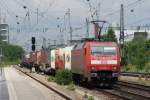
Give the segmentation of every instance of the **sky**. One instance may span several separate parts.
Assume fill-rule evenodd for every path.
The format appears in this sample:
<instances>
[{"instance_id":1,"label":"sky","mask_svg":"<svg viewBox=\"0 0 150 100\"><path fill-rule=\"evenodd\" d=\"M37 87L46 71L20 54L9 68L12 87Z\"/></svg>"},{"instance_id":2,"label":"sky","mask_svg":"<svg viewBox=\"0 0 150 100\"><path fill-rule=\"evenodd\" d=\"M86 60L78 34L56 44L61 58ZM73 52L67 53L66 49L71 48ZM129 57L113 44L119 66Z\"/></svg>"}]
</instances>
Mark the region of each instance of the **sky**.
<instances>
[{"instance_id":1,"label":"sky","mask_svg":"<svg viewBox=\"0 0 150 100\"><path fill-rule=\"evenodd\" d=\"M69 17L67 13L68 13L70 9L70 23L73 29L73 38L78 38L85 37L86 35L86 18L87 18L91 21L92 19L91 14L97 10L99 15L99 19L101 20L105 20L110 24L114 25L119 24L120 18L120 5L124 3L124 7L125 25L126 27L142 25L143 26L148 25L149 27L150 23L150 12L149 14L150 8L150 0L88 0L90 1L84 0L1 0L0 4L1 12L1 22L6 21L10 26L10 41L11 43L20 45L26 48L30 49L30 45L31 43L30 41L32 36L36 36L37 46L41 47L42 42L43 38L46 38L48 44L49 43L53 43L53 40L57 40L59 44L63 41L65 41L69 40ZM93 36L92 23L90 26L90 36ZM25 9L22 7L24 6L28 7ZM94 16L94 20L96 18L95 14ZM18 22L19 24L16 23Z\"/></svg>"}]
</instances>

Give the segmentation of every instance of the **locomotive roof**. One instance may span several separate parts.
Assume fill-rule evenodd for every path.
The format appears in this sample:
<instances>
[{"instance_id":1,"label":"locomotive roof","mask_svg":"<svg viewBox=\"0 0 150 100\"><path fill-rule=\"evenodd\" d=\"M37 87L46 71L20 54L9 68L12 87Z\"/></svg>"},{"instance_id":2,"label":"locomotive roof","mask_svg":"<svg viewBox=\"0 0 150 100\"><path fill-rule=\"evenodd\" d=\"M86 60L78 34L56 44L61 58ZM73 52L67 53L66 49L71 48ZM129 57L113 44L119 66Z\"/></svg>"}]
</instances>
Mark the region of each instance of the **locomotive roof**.
<instances>
[{"instance_id":1,"label":"locomotive roof","mask_svg":"<svg viewBox=\"0 0 150 100\"><path fill-rule=\"evenodd\" d=\"M117 43L113 42L97 42L94 41L90 42L85 42L79 43L75 45L74 49L79 49L84 48L85 45L88 44L92 46L92 45L95 46L93 45L97 46L95 45L100 46L117 46Z\"/></svg>"},{"instance_id":2,"label":"locomotive roof","mask_svg":"<svg viewBox=\"0 0 150 100\"><path fill-rule=\"evenodd\" d=\"M87 42L91 45L95 45L106 46L117 46L117 43L113 42Z\"/></svg>"}]
</instances>

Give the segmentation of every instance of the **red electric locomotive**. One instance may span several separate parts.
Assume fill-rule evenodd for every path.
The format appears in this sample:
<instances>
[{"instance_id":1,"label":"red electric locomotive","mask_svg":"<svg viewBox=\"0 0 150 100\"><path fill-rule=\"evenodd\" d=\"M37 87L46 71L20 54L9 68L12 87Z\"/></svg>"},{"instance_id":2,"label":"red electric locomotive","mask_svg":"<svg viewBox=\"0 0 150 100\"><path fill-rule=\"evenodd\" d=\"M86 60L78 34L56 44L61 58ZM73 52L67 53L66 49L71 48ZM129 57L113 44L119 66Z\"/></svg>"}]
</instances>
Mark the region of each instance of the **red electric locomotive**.
<instances>
[{"instance_id":1,"label":"red electric locomotive","mask_svg":"<svg viewBox=\"0 0 150 100\"><path fill-rule=\"evenodd\" d=\"M114 42L87 42L83 43L80 43L76 45L72 51L71 68L72 73L73 71L74 77L77 80L83 81L82 80L86 81L90 81L92 83L100 85L105 85L110 86L118 80L118 78L120 70L120 59L121 61L119 46Z\"/></svg>"}]
</instances>

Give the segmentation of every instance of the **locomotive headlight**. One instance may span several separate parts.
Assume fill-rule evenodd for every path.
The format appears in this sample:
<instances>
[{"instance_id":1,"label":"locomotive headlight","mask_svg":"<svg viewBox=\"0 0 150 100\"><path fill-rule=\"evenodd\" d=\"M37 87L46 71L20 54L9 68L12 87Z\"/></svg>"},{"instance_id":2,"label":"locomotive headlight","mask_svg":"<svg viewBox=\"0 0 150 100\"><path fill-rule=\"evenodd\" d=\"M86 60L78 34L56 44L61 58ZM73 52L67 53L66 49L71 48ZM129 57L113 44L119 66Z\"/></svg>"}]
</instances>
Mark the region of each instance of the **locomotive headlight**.
<instances>
[{"instance_id":1,"label":"locomotive headlight","mask_svg":"<svg viewBox=\"0 0 150 100\"><path fill-rule=\"evenodd\" d=\"M94 72L95 68L94 67L91 68Z\"/></svg>"},{"instance_id":2,"label":"locomotive headlight","mask_svg":"<svg viewBox=\"0 0 150 100\"><path fill-rule=\"evenodd\" d=\"M113 70L117 70L117 69L116 65L114 68L113 66Z\"/></svg>"}]
</instances>

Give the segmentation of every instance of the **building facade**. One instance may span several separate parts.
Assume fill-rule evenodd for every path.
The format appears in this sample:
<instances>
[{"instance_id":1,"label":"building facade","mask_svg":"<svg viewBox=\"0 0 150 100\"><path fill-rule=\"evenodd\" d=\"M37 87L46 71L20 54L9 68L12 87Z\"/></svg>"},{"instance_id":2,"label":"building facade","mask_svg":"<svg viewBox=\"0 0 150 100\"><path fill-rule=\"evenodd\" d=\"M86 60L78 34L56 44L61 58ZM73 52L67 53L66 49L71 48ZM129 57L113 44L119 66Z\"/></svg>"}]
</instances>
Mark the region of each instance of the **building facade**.
<instances>
[{"instance_id":1,"label":"building facade","mask_svg":"<svg viewBox=\"0 0 150 100\"><path fill-rule=\"evenodd\" d=\"M5 42L9 43L9 25L7 24L0 24L0 39Z\"/></svg>"},{"instance_id":2,"label":"building facade","mask_svg":"<svg viewBox=\"0 0 150 100\"><path fill-rule=\"evenodd\" d=\"M146 39L150 39L150 30L134 30L130 29L128 30L124 30L124 40L127 41L132 41L135 37L140 36L142 36ZM117 38L117 39L119 43L120 31L120 30L115 30L115 34Z\"/></svg>"}]
</instances>

